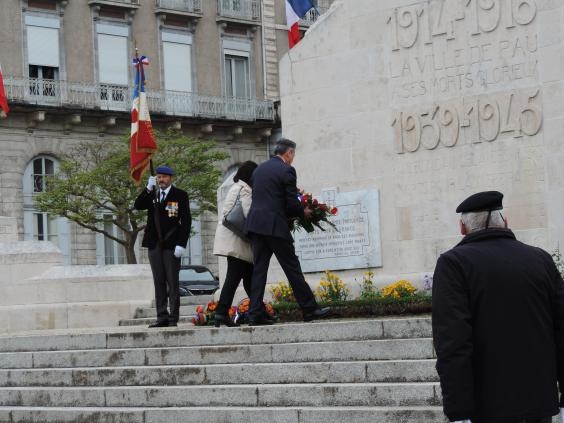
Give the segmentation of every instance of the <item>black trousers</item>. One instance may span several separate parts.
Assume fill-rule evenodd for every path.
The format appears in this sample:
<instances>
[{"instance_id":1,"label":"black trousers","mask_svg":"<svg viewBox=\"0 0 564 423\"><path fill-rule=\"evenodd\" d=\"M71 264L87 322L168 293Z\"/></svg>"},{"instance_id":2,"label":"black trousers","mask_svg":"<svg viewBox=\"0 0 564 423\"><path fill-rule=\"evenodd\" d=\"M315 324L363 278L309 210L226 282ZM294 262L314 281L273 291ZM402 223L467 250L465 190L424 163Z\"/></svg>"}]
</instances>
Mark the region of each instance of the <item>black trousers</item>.
<instances>
[{"instance_id":1,"label":"black trousers","mask_svg":"<svg viewBox=\"0 0 564 423\"><path fill-rule=\"evenodd\" d=\"M536 417L530 417L532 418L527 418L513 421L510 423L551 423L552 421L552 417L540 417L542 418ZM474 423L474 420L472 420L472 423Z\"/></svg>"},{"instance_id":2,"label":"black trousers","mask_svg":"<svg viewBox=\"0 0 564 423\"><path fill-rule=\"evenodd\" d=\"M254 259L254 267L252 281L249 313L251 317L256 318L261 316L264 312L264 306L263 301L267 278L267 274L270 260L274 253L283 270L293 291L295 297L303 312L310 312L318 308L313 292L305 280L301 268L298 258L295 253L295 249L293 241L277 237L255 234L251 234L251 242Z\"/></svg>"},{"instance_id":3,"label":"black trousers","mask_svg":"<svg viewBox=\"0 0 564 423\"><path fill-rule=\"evenodd\" d=\"M551 423L552 421L552 417L543 417L541 418L529 418L515 421L514 423Z\"/></svg>"},{"instance_id":4,"label":"black trousers","mask_svg":"<svg viewBox=\"0 0 564 423\"><path fill-rule=\"evenodd\" d=\"M229 256L227 258L227 270L224 284L221 291L220 296L216 310L216 313L220 315L227 316L235 295L236 290L241 280L243 280L243 286L249 299L251 295L251 281L253 270L253 264L243 260Z\"/></svg>"},{"instance_id":5,"label":"black trousers","mask_svg":"<svg viewBox=\"0 0 564 423\"><path fill-rule=\"evenodd\" d=\"M164 249L156 247L148 250L148 255L153 277L155 292L155 299L157 311L157 321L160 322L168 321L170 323L177 323L179 318L180 297L179 294L179 282L180 258L175 257L173 249ZM170 313L168 309L167 304L170 308Z\"/></svg>"}]
</instances>

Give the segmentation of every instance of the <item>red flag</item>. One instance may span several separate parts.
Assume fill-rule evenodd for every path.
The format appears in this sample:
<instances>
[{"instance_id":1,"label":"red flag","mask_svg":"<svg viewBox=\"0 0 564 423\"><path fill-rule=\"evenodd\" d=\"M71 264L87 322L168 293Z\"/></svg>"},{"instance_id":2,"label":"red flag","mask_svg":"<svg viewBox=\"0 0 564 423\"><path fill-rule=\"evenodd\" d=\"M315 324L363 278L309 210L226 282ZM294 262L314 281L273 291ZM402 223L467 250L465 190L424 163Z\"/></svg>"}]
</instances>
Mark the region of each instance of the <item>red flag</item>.
<instances>
[{"instance_id":1,"label":"red flag","mask_svg":"<svg viewBox=\"0 0 564 423\"><path fill-rule=\"evenodd\" d=\"M6 93L5 91L1 66L0 67L0 108L5 112L3 113L8 114L9 110Z\"/></svg>"},{"instance_id":2,"label":"red flag","mask_svg":"<svg viewBox=\"0 0 564 423\"><path fill-rule=\"evenodd\" d=\"M144 87L144 74L143 65L148 64L148 60L144 55L139 58L134 58L133 63L136 67L135 87L131 112L131 130L130 153L130 172L132 177L137 184L140 182L142 175L148 166L153 155L157 150L157 146L152 127Z\"/></svg>"}]
</instances>

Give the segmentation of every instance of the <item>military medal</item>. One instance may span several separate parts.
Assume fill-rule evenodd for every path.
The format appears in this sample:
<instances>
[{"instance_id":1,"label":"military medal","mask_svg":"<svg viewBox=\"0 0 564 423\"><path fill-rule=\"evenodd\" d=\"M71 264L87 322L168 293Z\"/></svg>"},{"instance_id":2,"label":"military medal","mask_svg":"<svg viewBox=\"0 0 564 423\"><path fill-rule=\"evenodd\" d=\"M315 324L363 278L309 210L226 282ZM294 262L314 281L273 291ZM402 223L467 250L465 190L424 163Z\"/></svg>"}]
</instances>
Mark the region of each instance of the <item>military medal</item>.
<instances>
[{"instance_id":1,"label":"military medal","mask_svg":"<svg viewBox=\"0 0 564 423\"><path fill-rule=\"evenodd\" d=\"M178 202L167 202L165 209L166 210L167 210L169 218L170 217L174 217L178 216Z\"/></svg>"}]
</instances>

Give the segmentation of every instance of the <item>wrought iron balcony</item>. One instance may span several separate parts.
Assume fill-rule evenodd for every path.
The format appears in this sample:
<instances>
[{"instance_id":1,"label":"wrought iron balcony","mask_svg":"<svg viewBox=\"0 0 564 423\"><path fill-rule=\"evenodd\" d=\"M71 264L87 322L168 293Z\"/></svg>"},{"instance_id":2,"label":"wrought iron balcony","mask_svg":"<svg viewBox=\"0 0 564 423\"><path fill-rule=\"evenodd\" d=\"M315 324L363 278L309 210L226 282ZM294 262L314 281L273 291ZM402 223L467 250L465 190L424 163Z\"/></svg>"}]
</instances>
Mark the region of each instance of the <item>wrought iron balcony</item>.
<instances>
[{"instance_id":1,"label":"wrought iron balcony","mask_svg":"<svg viewBox=\"0 0 564 423\"><path fill-rule=\"evenodd\" d=\"M188 13L201 13L202 9L201 0L156 0L156 9L164 9L171 10Z\"/></svg>"},{"instance_id":2,"label":"wrought iron balcony","mask_svg":"<svg viewBox=\"0 0 564 423\"><path fill-rule=\"evenodd\" d=\"M260 0L218 0L218 15L221 17L231 18L240 20L255 21L260 20Z\"/></svg>"},{"instance_id":3,"label":"wrought iron balcony","mask_svg":"<svg viewBox=\"0 0 564 423\"><path fill-rule=\"evenodd\" d=\"M299 22L299 26L308 27L312 24L322 15L328 11L330 7L334 0L317 0L317 5L315 9L311 9Z\"/></svg>"},{"instance_id":4,"label":"wrought iron balcony","mask_svg":"<svg viewBox=\"0 0 564 423\"><path fill-rule=\"evenodd\" d=\"M4 81L8 101L15 104L32 105L52 107L63 107L69 109L89 109L128 112L131 108L133 88L125 86L102 84L74 83L64 81L30 78L20 78L6 77ZM239 121L274 120L274 102L262 100L211 96L185 92L162 91L147 91L147 97L149 109L152 114L161 114L170 116L234 120Z\"/></svg>"},{"instance_id":5,"label":"wrought iron balcony","mask_svg":"<svg viewBox=\"0 0 564 423\"><path fill-rule=\"evenodd\" d=\"M134 6L136 7L140 5L140 4L139 0L89 0L88 3L90 5L101 5L112 6L125 7Z\"/></svg>"}]
</instances>

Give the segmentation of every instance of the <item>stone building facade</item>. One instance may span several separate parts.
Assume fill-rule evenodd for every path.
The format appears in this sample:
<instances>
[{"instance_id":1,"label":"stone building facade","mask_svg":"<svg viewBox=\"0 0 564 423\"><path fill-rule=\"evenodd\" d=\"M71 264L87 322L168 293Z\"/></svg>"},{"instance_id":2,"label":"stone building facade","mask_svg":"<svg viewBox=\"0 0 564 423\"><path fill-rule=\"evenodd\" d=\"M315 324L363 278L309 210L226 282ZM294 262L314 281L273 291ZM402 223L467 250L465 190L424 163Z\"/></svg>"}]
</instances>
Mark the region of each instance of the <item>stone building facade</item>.
<instances>
[{"instance_id":1,"label":"stone building facade","mask_svg":"<svg viewBox=\"0 0 564 423\"><path fill-rule=\"evenodd\" d=\"M17 217L19 240L52 240L63 252L66 264L110 264L124 262L117 245L77 225L39 213L33 207L33 193L42 190L44 176L55 172L61 155L78 142L99 139L115 140L129 133L134 68L130 64L136 47L152 61L147 70L147 93L153 126L161 130L172 127L181 129L186 135L215 141L230 157L220 165L226 177L244 160L262 161L269 156L269 145L281 133L277 107L279 100L278 59L288 50L283 0L3 0L0 18L0 60L10 108L10 114L0 119L0 216ZM206 264L217 272L217 260L211 253L217 217L206 213L195 224L196 235L191 239L189 262ZM304 20L304 29L311 23Z\"/></svg>"}]
</instances>

